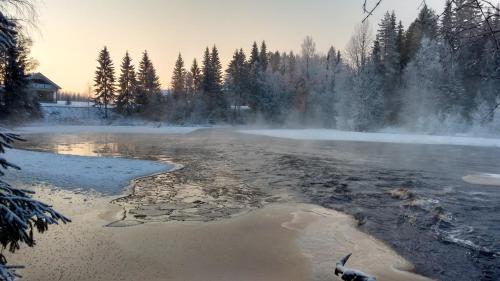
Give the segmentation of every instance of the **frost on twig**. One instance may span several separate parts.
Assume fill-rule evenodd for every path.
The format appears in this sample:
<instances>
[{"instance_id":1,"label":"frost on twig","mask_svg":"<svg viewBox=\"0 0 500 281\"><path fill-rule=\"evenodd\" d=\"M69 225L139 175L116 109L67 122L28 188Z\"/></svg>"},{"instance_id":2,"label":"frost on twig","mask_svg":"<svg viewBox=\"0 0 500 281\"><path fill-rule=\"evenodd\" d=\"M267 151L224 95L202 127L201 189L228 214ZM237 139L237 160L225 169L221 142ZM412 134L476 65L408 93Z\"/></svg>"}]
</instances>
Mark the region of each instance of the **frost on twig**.
<instances>
[{"instance_id":1,"label":"frost on twig","mask_svg":"<svg viewBox=\"0 0 500 281\"><path fill-rule=\"evenodd\" d=\"M58 224L59 221L64 223L71 222L68 218L57 212L50 206L31 197L33 192L26 190L15 188L8 183L0 179L0 243L2 250L7 249L11 252L18 250L21 244L25 244L31 247L35 245L34 234L34 229L41 233L47 230L49 225L54 224ZM0 254L0 280L12 281L20 276L16 274L15 270L23 267L21 266L11 266L7 265L7 261L2 251ZM0 153L4 153L6 148L10 148L12 142L22 140L18 135L7 133L0 127ZM21 168L0 157L0 176L4 175L4 170L9 168L18 169Z\"/></svg>"}]
</instances>

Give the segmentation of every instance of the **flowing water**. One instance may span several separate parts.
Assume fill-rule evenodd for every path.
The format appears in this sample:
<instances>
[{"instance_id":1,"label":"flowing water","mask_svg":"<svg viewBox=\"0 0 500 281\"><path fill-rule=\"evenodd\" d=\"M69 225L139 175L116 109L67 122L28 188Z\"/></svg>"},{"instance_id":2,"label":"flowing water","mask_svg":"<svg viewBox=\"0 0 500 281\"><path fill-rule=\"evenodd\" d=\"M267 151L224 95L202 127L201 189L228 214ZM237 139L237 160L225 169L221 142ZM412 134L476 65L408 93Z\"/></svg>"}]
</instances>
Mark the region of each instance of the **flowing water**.
<instances>
[{"instance_id":1,"label":"flowing water","mask_svg":"<svg viewBox=\"0 0 500 281\"><path fill-rule=\"evenodd\" d=\"M259 189L259 193L281 194L282 200L308 202L343 211L353 215L359 222L360 229L381 239L415 264L417 272L439 280L500 280L500 187L476 185L464 182L461 177L476 173L487 173L500 174L500 149L450 146L338 142L303 142L242 135L225 131L201 131L184 136L133 135L121 134L84 134L30 135L23 148L50 152L91 156L105 156L174 161L187 165L196 162L207 169L218 164L234 178L251 188Z\"/></svg>"}]
</instances>

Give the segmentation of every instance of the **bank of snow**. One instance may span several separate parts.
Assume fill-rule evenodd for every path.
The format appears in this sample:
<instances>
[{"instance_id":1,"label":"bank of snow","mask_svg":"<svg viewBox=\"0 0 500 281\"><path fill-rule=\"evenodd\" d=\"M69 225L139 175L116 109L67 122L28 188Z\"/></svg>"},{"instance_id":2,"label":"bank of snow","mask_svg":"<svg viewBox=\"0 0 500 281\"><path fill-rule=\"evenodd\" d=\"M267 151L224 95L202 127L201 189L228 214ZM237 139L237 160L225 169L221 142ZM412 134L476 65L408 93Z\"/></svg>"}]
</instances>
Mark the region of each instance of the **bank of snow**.
<instances>
[{"instance_id":1,"label":"bank of snow","mask_svg":"<svg viewBox=\"0 0 500 281\"><path fill-rule=\"evenodd\" d=\"M124 187L128 185L130 181L135 178L173 169L174 164L161 163L152 161L124 159L120 158L92 157L73 156L13 149L6 152L5 158L22 168L21 172L10 168L6 173L6 180L11 182L30 183L48 183L62 188L92 190L106 194L116 194L122 192Z\"/></svg>"},{"instance_id":2,"label":"bank of snow","mask_svg":"<svg viewBox=\"0 0 500 281\"><path fill-rule=\"evenodd\" d=\"M192 127L170 126L96 126L88 125L90 126L80 125L50 125L46 126L32 126L18 127L15 129L16 133L22 134L53 133L116 133L143 134L187 134L202 128L203 127Z\"/></svg>"},{"instance_id":3,"label":"bank of snow","mask_svg":"<svg viewBox=\"0 0 500 281\"><path fill-rule=\"evenodd\" d=\"M301 140L317 140L348 141L371 142L392 143L415 144L450 145L470 146L489 147L500 147L500 139L492 138L482 138L458 136L444 136L428 135L406 134L384 133L375 133L353 132L335 130L321 129L266 129L264 130L240 130L239 132L250 134L281 138Z\"/></svg>"}]
</instances>

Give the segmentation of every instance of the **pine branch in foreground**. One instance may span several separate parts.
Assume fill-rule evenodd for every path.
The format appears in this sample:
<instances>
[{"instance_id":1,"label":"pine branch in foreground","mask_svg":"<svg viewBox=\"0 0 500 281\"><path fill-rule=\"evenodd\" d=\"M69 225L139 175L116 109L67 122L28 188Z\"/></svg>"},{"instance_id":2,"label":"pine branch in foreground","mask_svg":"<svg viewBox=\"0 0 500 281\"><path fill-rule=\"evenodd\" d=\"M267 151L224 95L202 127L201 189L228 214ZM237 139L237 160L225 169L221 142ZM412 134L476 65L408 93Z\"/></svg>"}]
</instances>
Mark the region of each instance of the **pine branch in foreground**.
<instances>
[{"instance_id":1,"label":"pine branch in foreground","mask_svg":"<svg viewBox=\"0 0 500 281\"><path fill-rule=\"evenodd\" d=\"M4 181L0 179L0 242L2 249L7 249L11 252L18 250L22 242L32 248L35 244L33 230L35 229L41 233L48 230L48 226L54 224L71 222L71 220L53 209L52 207L31 197L35 192L16 188ZM21 276L16 273L17 269L23 268L23 266L17 266L7 265L7 261L3 253L4 252L0 252L0 280L11 281ZM24 140L20 136L6 132L0 128L0 153L5 153L5 148L11 148L12 142ZM6 170L9 168L20 170L21 168L9 162L4 158L0 158L0 169ZM0 176L4 176L4 171L0 170Z\"/></svg>"}]
</instances>

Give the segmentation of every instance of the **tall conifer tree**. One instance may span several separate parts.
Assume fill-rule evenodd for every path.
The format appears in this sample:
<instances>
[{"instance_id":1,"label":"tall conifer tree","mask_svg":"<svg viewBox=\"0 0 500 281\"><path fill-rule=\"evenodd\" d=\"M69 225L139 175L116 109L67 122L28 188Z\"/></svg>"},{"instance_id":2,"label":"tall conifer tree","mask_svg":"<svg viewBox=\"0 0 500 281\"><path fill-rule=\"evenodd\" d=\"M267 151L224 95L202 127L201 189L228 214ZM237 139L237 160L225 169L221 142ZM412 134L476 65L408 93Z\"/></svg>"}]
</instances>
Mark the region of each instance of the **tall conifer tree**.
<instances>
[{"instance_id":1,"label":"tall conifer tree","mask_svg":"<svg viewBox=\"0 0 500 281\"><path fill-rule=\"evenodd\" d=\"M268 53L267 48L265 41L262 41L261 46L259 57L259 61L262 69L262 71L266 71L269 61Z\"/></svg>"},{"instance_id":2,"label":"tall conifer tree","mask_svg":"<svg viewBox=\"0 0 500 281\"><path fill-rule=\"evenodd\" d=\"M216 46L214 45L212 49L211 58L211 62L213 74L213 89L214 93L218 93L218 94L222 93L222 81L223 83L222 65L220 59L218 50Z\"/></svg>"},{"instance_id":3,"label":"tall conifer tree","mask_svg":"<svg viewBox=\"0 0 500 281\"><path fill-rule=\"evenodd\" d=\"M148 110L152 110L152 107L158 106L159 101L159 97L161 93L159 78L156 73L156 71L151 60L150 59L147 51L144 51L139 67L137 78L138 82L138 92L137 103L140 112L144 112ZM150 114L158 115L154 113Z\"/></svg>"},{"instance_id":4,"label":"tall conifer tree","mask_svg":"<svg viewBox=\"0 0 500 281\"><path fill-rule=\"evenodd\" d=\"M202 80L202 75L201 71L199 67L196 59L194 59L190 70L192 76L194 89L195 92L199 92L201 90Z\"/></svg>"},{"instance_id":5,"label":"tall conifer tree","mask_svg":"<svg viewBox=\"0 0 500 281\"><path fill-rule=\"evenodd\" d=\"M211 91L214 78L213 69L211 59L211 55L208 46L205 50L202 65L202 89L205 95Z\"/></svg>"},{"instance_id":6,"label":"tall conifer tree","mask_svg":"<svg viewBox=\"0 0 500 281\"><path fill-rule=\"evenodd\" d=\"M175 66L172 76L172 83L171 81L172 92L174 99L178 100L182 100L184 99L185 91L185 83L186 71L184 66L184 62L180 53L179 53Z\"/></svg>"},{"instance_id":7,"label":"tall conifer tree","mask_svg":"<svg viewBox=\"0 0 500 281\"><path fill-rule=\"evenodd\" d=\"M95 73L94 86L96 95L94 99L95 104L100 105L104 105L105 118L108 118L108 106L115 102L116 95L115 94L115 86L114 67L107 47L104 47L104 49L100 51L98 59L97 58L98 64L97 69Z\"/></svg>"},{"instance_id":8,"label":"tall conifer tree","mask_svg":"<svg viewBox=\"0 0 500 281\"><path fill-rule=\"evenodd\" d=\"M116 103L116 107L117 111L128 115L132 113L134 109L136 97L137 85L137 81L134 67L131 59L127 51L121 63L121 71L120 76L118 82L119 89L118 90L118 95Z\"/></svg>"}]
</instances>

